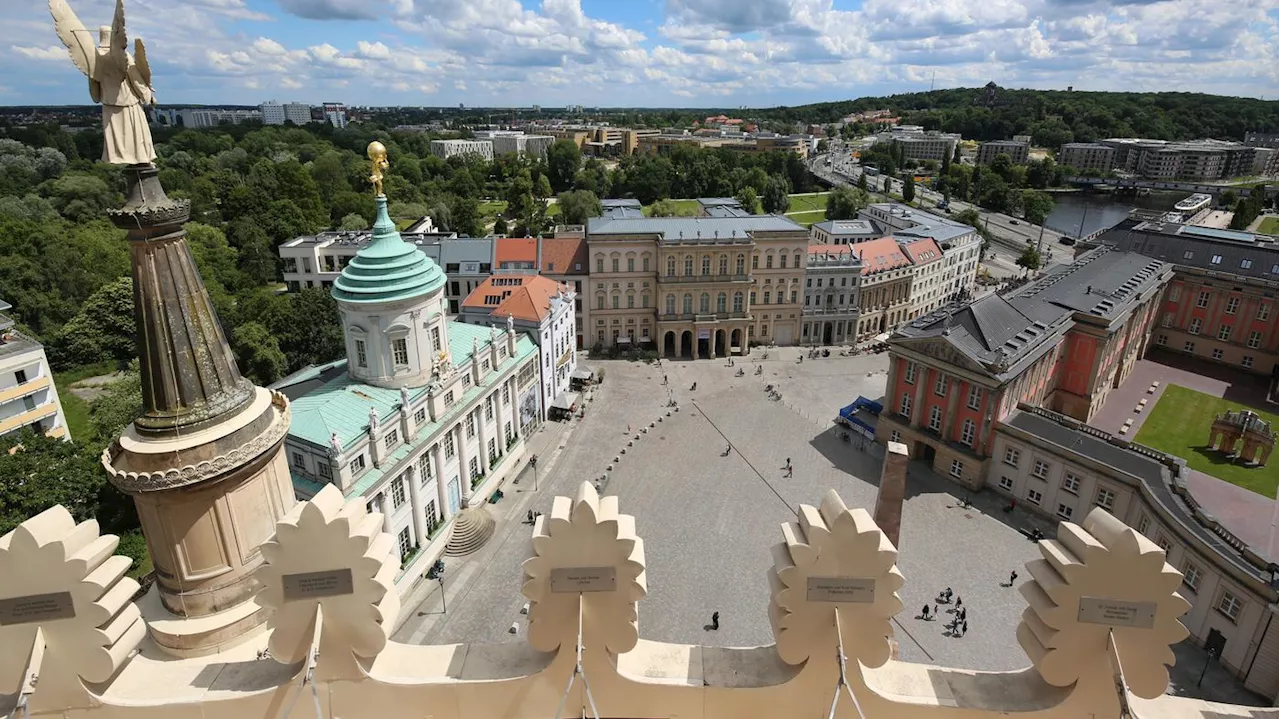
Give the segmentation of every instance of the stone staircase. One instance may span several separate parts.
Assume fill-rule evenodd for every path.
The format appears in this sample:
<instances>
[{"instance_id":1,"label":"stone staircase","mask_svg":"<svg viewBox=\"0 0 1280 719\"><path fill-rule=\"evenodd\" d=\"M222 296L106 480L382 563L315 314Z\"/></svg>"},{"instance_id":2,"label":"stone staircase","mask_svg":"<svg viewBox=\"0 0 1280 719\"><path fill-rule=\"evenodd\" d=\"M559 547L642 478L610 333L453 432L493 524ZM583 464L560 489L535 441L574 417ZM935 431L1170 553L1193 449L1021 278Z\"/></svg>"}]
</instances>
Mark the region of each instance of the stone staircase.
<instances>
[{"instance_id":1,"label":"stone staircase","mask_svg":"<svg viewBox=\"0 0 1280 719\"><path fill-rule=\"evenodd\" d=\"M485 504L460 509L454 521L451 537L444 550L446 556L464 556L479 550L495 533L496 523Z\"/></svg>"}]
</instances>

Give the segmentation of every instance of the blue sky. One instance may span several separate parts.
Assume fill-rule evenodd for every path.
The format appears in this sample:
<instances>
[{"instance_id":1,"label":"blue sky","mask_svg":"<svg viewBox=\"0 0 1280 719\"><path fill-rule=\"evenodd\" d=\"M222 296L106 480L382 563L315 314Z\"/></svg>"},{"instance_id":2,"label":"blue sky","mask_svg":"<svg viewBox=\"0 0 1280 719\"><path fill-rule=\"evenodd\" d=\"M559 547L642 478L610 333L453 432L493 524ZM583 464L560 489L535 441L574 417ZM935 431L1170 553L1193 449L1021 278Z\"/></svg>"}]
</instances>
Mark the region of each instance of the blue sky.
<instances>
[{"instance_id":1,"label":"blue sky","mask_svg":"<svg viewBox=\"0 0 1280 719\"><path fill-rule=\"evenodd\" d=\"M992 79L1002 86L1102 90L1187 90L1275 99L1280 78L1276 0L1211 3L1204 0L577 0L126 0L130 35L145 38L160 103L255 104L268 99L365 104L528 106L769 106L833 100L938 87L979 86ZM19 70L0 77L0 104L87 103L86 85L55 35L44 0L8 0L0 4L0 63ZM68 0L90 30L109 21L115 0Z\"/></svg>"}]
</instances>

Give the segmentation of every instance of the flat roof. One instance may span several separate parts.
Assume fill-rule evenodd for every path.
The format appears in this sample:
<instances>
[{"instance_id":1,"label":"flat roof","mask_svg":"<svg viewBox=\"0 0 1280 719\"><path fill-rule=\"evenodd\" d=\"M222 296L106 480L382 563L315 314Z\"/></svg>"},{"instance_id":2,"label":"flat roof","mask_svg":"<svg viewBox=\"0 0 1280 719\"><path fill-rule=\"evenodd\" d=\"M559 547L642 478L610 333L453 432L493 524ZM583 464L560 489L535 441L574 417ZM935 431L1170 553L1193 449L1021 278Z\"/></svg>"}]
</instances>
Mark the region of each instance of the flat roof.
<instances>
[{"instance_id":1,"label":"flat roof","mask_svg":"<svg viewBox=\"0 0 1280 719\"><path fill-rule=\"evenodd\" d=\"M659 235L663 241L700 238L715 239L748 238L753 232L806 232L805 228L784 216L776 215L751 215L743 217L653 217L627 218L604 217L588 218L587 235Z\"/></svg>"}]
</instances>

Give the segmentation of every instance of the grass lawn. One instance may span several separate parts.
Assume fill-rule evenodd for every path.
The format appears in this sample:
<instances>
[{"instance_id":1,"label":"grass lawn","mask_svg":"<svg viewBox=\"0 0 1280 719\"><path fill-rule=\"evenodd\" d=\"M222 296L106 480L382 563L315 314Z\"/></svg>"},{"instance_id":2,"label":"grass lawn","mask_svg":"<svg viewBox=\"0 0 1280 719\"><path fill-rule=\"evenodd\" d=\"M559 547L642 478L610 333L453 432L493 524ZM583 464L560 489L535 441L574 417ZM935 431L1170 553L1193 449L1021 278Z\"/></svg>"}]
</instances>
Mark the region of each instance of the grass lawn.
<instances>
[{"instance_id":1,"label":"grass lawn","mask_svg":"<svg viewBox=\"0 0 1280 719\"><path fill-rule=\"evenodd\" d=\"M1250 408L1176 385L1169 385L1135 438L1136 442L1185 459L1189 467L1271 498L1276 498L1277 480L1277 459L1274 453L1264 467L1250 468L1228 462L1221 454L1206 447L1213 418L1217 414L1227 410L1250 409L1277 428L1277 418L1274 414Z\"/></svg>"},{"instance_id":2,"label":"grass lawn","mask_svg":"<svg viewBox=\"0 0 1280 719\"><path fill-rule=\"evenodd\" d=\"M479 214L483 217L495 217L500 213L505 212L508 202L501 200L492 200L480 203L479 210Z\"/></svg>"},{"instance_id":3,"label":"grass lawn","mask_svg":"<svg viewBox=\"0 0 1280 719\"><path fill-rule=\"evenodd\" d=\"M803 226L808 227L817 222L825 221L825 209L823 210L815 210L790 214L786 215L787 218Z\"/></svg>"},{"instance_id":4,"label":"grass lawn","mask_svg":"<svg viewBox=\"0 0 1280 719\"><path fill-rule=\"evenodd\" d=\"M53 378L72 439L82 442L88 439L91 433L89 421L90 404L70 391L70 385L80 380L117 371L120 367L115 362L104 362L77 368L68 372L55 373Z\"/></svg>"},{"instance_id":5,"label":"grass lawn","mask_svg":"<svg viewBox=\"0 0 1280 719\"><path fill-rule=\"evenodd\" d=\"M1257 232L1274 236L1280 234L1280 218L1273 216L1263 218L1257 228Z\"/></svg>"},{"instance_id":6,"label":"grass lawn","mask_svg":"<svg viewBox=\"0 0 1280 719\"><path fill-rule=\"evenodd\" d=\"M676 207L677 216L688 217L692 217L697 215L699 210L699 205L696 199L673 199ZM643 207L644 214L649 217L652 205Z\"/></svg>"},{"instance_id":7,"label":"grass lawn","mask_svg":"<svg viewBox=\"0 0 1280 719\"><path fill-rule=\"evenodd\" d=\"M830 193L824 192L822 193L794 195L790 195L790 201L788 213L797 212L808 212L818 210L825 211L828 194Z\"/></svg>"}]
</instances>

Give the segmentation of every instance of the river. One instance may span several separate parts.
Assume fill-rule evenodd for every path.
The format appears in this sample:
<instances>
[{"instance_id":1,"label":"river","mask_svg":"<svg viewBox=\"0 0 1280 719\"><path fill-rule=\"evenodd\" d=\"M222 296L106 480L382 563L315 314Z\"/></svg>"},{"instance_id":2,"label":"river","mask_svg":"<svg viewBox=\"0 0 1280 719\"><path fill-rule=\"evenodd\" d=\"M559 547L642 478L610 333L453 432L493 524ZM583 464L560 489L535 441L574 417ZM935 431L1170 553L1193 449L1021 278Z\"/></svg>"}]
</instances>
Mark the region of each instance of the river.
<instances>
[{"instance_id":1,"label":"river","mask_svg":"<svg viewBox=\"0 0 1280 719\"><path fill-rule=\"evenodd\" d=\"M1111 194L1051 193L1055 200L1055 208L1046 220L1046 226L1070 235L1081 236L1112 227L1126 218L1131 210L1136 208L1166 211L1172 210L1175 203L1191 195L1186 192L1153 192L1147 195L1132 195L1118 196ZM1083 232L1079 229L1083 219Z\"/></svg>"}]
</instances>

